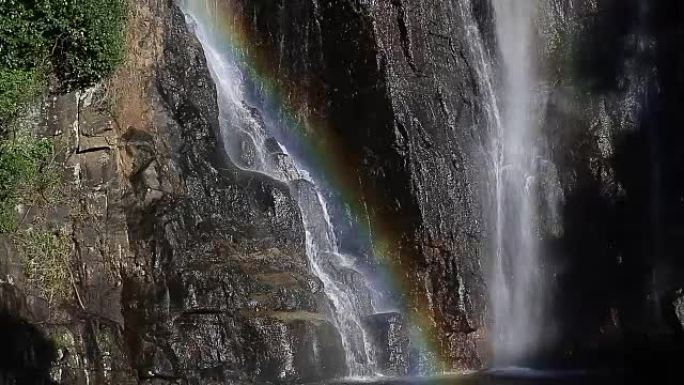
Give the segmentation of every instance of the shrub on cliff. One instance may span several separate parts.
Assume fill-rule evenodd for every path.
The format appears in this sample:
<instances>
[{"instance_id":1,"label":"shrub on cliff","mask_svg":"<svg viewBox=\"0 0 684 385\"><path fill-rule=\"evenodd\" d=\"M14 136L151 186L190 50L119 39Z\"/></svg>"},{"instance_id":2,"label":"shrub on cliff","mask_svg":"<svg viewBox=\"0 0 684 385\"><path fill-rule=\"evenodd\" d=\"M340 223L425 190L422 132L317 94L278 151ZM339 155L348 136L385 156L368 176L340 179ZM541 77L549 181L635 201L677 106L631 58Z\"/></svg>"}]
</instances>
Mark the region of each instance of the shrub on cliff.
<instances>
[{"instance_id":1,"label":"shrub on cliff","mask_svg":"<svg viewBox=\"0 0 684 385\"><path fill-rule=\"evenodd\" d=\"M43 78L41 72L35 69L30 70L22 69L14 69L0 68L0 125L15 116L22 105L32 100L38 94L42 91ZM2 135L4 130L0 129L0 135Z\"/></svg>"},{"instance_id":2,"label":"shrub on cliff","mask_svg":"<svg viewBox=\"0 0 684 385\"><path fill-rule=\"evenodd\" d=\"M64 5L55 9L53 14L54 20L50 34L55 43L52 53L52 58L57 74L67 88L76 88L89 86L111 73L121 61L123 56L125 7L125 0L75 0L67 1L61 0ZM49 0L55 3L59 1Z\"/></svg>"},{"instance_id":3,"label":"shrub on cliff","mask_svg":"<svg viewBox=\"0 0 684 385\"><path fill-rule=\"evenodd\" d=\"M63 90L69 90L89 86L110 74L122 59L126 0L0 0L0 123L11 118L22 103L43 85L41 73L54 74Z\"/></svg>"}]
</instances>

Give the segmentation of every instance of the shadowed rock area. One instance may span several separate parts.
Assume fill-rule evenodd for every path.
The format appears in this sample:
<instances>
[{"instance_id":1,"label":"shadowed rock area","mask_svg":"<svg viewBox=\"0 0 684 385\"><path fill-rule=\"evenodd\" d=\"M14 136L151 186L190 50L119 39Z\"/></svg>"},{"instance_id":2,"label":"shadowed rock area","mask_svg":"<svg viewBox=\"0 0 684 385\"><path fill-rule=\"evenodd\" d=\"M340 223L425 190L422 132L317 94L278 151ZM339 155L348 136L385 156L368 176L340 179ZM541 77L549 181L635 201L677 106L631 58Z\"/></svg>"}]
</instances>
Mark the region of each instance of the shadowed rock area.
<instances>
[{"instance_id":1,"label":"shadowed rock area","mask_svg":"<svg viewBox=\"0 0 684 385\"><path fill-rule=\"evenodd\" d=\"M684 138L679 128L682 124L682 43L684 9L679 2L603 1L596 4L581 1L555 2L548 3L546 16L555 31L546 35L549 97L544 122L545 135L550 144L553 161L559 168L561 186L565 197L561 208L563 223L560 235L547 238L546 251L550 259L548 275L555 295L553 311L558 339L555 352L545 352L538 360L552 365L640 367L660 371L667 367L669 381L678 377L672 364L681 359L684 346L675 313L677 293L683 282L680 248L684 188L679 177L684 169L681 149Z\"/></svg>"},{"instance_id":2,"label":"shadowed rock area","mask_svg":"<svg viewBox=\"0 0 684 385\"><path fill-rule=\"evenodd\" d=\"M25 321L7 313L6 308L0 315L0 336L4 344L0 358L0 384L42 384L46 385L55 384L51 381L50 372L53 362L57 358L54 346L40 330ZM7 294L3 291L3 297Z\"/></svg>"}]
</instances>

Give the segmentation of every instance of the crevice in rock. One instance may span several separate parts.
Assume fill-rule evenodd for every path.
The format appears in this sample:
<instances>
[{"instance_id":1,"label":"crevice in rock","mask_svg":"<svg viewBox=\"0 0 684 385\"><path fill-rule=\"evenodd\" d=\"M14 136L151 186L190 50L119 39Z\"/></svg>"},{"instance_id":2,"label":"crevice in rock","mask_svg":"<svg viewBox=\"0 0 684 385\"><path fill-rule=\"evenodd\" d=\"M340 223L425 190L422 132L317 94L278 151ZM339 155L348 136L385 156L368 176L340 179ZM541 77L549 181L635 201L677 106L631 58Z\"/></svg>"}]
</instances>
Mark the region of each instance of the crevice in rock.
<instances>
[{"instance_id":1,"label":"crevice in rock","mask_svg":"<svg viewBox=\"0 0 684 385\"><path fill-rule=\"evenodd\" d=\"M396 15L397 23L399 30L402 50L405 56L407 63L414 73L418 74L418 70L414 60L413 55L411 51L411 41L408 29L408 26L405 8L402 0L393 0L392 3L396 10Z\"/></svg>"},{"instance_id":2,"label":"crevice in rock","mask_svg":"<svg viewBox=\"0 0 684 385\"><path fill-rule=\"evenodd\" d=\"M79 154L84 154L98 152L107 152L111 151L111 148L102 146L103 147L95 147L84 149L79 149L74 153Z\"/></svg>"}]
</instances>

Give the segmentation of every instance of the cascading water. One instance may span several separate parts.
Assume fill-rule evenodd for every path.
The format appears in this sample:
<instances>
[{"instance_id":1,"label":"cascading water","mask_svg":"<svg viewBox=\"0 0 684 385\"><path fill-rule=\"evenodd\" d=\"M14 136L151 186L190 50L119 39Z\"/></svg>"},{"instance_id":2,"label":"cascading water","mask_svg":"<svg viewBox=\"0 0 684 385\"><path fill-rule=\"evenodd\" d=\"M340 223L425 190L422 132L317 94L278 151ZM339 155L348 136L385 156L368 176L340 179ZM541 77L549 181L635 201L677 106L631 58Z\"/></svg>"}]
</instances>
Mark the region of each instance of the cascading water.
<instances>
[{"instance_id":1,"label":"cascading water","mask_svg":"<svg viewBox=\"0 0 684 385\"><path fill-rule=\"evenodd\" d=\"M221 38L216 36L211 20L215 13L216 2L208 0L186 0L181 4L189 24L195 25L195 32L204 49L210 71L217 87L220 114L219 118L226 151L233 162L242 169L262 173L288 184L300 208L306 235L306 250L312 272L322 281L325 293L331 305L331 317L341 336L349 377L374 375L375 370L373 345L368 340L362 321L363 317L374 313L373 304L367 287L356 280L349 281L345 278L350 274L361 275L354 270L352 258L340 253L334 230L323 195L312 177L304 170L270 130L270 125L265 123L260 111L249 106L245 91L244 74L232 53L222 51Z\"/></svg>"},{"instance_id":2,"label":"cascading water","mask_svg":"<svg viewBox=\"0 0 684 385\"><path fill-rule=\"evenodd\" d=\"M541 180L540 170L546 162L539 156L537 120L533 103L537 81L535 77L534 23L536 10L535 0L492 0L502 76L498 90L494 86L497 82L481 35L472 13L472 4L466 0L459 4L470 43L471 53L477 62L476 69L486 108L486 118L491 138L490 154L494 177L494 217L495 224L492 265L489 285L493 318L494 364L500 366L524 364L524 359L538 347L542 328L544 303L538 244L539 216L537 202ZM549 201L548 205L552 211L555 203Z\"/></svg>"},{"instance_id":3,"label":"cascading water","mask_svg":"<svg viewBox=\"0 0 684 385\"><path fill-rule=\"evenodd\" d=\"M535 19L536 5L535 0L514 1L510 0L492 0L495 16L496 33L501 61L502 78L499 96L501 115L497 128L494 144L496 191L496 223L494 271L491 290L494 317L495 359L496 365L518 365L537 348L543 320L543 295L538 246L537 201L539 177L537 170L539 159L536 148L537 134L537 122L532 104L535 97L535 56L533 23Z\"/></svg>"}]
</instances>

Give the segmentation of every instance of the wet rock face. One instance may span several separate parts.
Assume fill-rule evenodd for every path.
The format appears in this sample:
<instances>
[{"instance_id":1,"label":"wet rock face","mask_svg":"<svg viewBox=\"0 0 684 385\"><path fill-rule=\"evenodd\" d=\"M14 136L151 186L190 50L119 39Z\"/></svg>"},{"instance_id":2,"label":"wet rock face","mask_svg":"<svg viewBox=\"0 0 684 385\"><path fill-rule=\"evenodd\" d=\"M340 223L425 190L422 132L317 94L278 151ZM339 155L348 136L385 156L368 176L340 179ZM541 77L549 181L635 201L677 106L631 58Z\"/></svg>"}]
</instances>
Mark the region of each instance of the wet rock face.
<instances>
[{"instance_id":1,"label":"wet rock face","mask_svg":"<svg viewBox=\"0 0 684 385\"><path fill-rule=\"evenodd\" d=\"M435 320L433 339L451 368L475 368L483 364L484 279L492 221L483 212L491 204L487 125L469 29L478 26L485 42L494 47L491 9L484 2L448 1L278 1L226 0L251 43L269 53L263 62L272 64L286 104L300 107L314 123L303 132L316 146L335 153L346 175L334 175L353 192L350 203L329 190L331 201L341 200L348 206L332 208L344 252L361 257L357 263L378 269L367 245L357 241L356 226L368 222L387 242L406 288L393 302ZM164 6L153 11L162 21L160 50L152 94L155 130L124 126L127 152L133 154L129 218L136 268L127 268L123 296L128 338L140 376L150 382L181 378L200 383L247 380L293 382L342 374L340 340L328 320L319 281L312 277L305 262L301 219L287 188L262 176L241 172L227 163L218 147L215 96L201 51L176 11ZM677 237L682 227L681 185L675 181L684 168L680 155L681 84L681 13L667 11L682 8L675 0L648 6L639 1L541 1L539 26L544 84L541 124L548 157L558 169L559 191L561 224L542 221L549 289L556 293L554 311L559 340L551 359L606 343L608 350L638 341L656 341L665 329L656 305L681 276L682 264L677 259ZM406 360L397 322L380 317L369 321L375 339L389 346L380 359L388 372L403 372ZM305 165L319 160L299 153ZM366 208L361 212L348 212L349 206Z\"/></svg>"},{"instance_id":2,"label":"wet rock face","mask_svg":"<svg viewBox=\"0 0 684 385\"><path fill-rule=\"evenodd\" d=\"M408 247L418 247L408 262L407 280L413 283L414 296L424 295L431 303L429 311L437 321L436 346L441 346L441 355L456 368L475 368L482 364L479 352L473 348L477 329L484 329L483 317L485 288L483 280L487 251L487 220L483 209L487 204L488 178L487 171L487 131L482 108L483 90L478 89L473 67L476 60L468 46L473 43L466 35L467 24L477 22L463 16L469 14L487 19L486 9L466 9L471 5L465 2L419 2L395 1L380 3L374 11L379 49L378 56L387 60L386 74L392 111L391 126L395 134L389 142L377 145L377 157L383 160L385 148L396 148L401 160L398 164L383 166L408 179L408 190L399 178L388 173L387 178L392 188L385 193L397 196L401 204L395 215L420 218L401 232L412 232L414 239ZM446 341L451 339L468 348L459 355ZM414 208L402 202L416 202Z\"/></svg>"},{"instance_id":3,"label":"wet rock face","mask_svg":"<svg viewBox=\"0 0 684 385\"><path fill-rule=\"evenodd\" d=\"M126 270L123 288L123 311L132 362L142 383L154 384L181 381L193 384L216 384L257 382L302 383L344 375L346 370L340 336L324 312L328 308L319 282L307 265L301 216L287 186L263 175L239 170L227 160L217 136L219 132L216 94L200 45L186 27L184 18L174 6L166 5L155 10L155 17L161 21L161 45L150 98L155 118L138 127L130 126L122 137L131 161L128 221L130 242L134 257Z\"/></svg>"},{"instance_id":4,"label":"wet rock face","mask_svg":"<svg viewBox=\"0 0 684 385\"><path fill-rule=\"evenodd\" d=\"M284 104L301 107L313 123L304 132L322 152L337 154L331 158L344 170L317 176L345 186L354 196L350 201L336 191L328 191L328 202L344 201L345 205L330 208L343 252L360 257L358 263L380 268L367 245L359 241L358 228L372 227L371 236L388 243L391 255L387 257L400 267L396 279L408 284L404 293L395 293L389 303L431 316L437 324L432 337L452 368L474 368L482 365L477 334L484 329L484 291L482 260L486 254L487 222L482 210L489 190L486 168L487 129L473 66L474 61L465 30L461 1L397 1L371 2L351 0L332 2L321 1L265 2L245 0L223 0L245 27L244 33L265 54L261 61L279 63L273 77L285 96ZM488 6L465 4L475 26L491 17ZM318 159L302 151L297 157L315 170ZM451 348L455 345L468 347L458 353ZM348 207L364 207L361 211L350 211Z\"/></svg>"},{"instance_id":5,"label":"wet rock face","mask_svg":"<svg viewBox=\"0 0 684 385\"><path fill-rule=\"evenodd\" d=\"M365 325L371 339L376 347L374 361L379 372L387 376L403 376L409 374L409 340L408 327L404 325L401 314L397 313L379 313L365 318Z\"/></svg>"}]
</instances>

